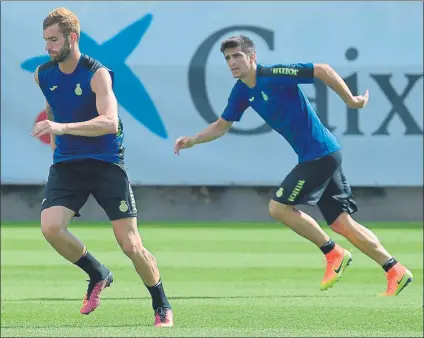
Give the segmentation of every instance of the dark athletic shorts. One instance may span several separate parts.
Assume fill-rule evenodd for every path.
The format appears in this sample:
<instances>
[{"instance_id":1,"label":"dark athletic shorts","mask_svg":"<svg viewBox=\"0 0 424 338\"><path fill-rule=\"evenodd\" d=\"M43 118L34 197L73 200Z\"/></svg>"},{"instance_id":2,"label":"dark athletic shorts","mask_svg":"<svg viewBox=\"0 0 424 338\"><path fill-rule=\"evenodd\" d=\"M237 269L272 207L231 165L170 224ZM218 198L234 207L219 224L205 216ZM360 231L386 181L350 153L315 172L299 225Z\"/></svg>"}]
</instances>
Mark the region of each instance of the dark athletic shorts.
<instances>
[{"instance_id":1,"label":"dark athletic shorts","mask_svg":"<svg viewBox=\"0 0 424 338\"><path fill-rule=\"evenodd\" d=\"M51 166L47 183L45 187L44 196L41 206L41 210L54 206L61 206L74 210L76 218L80 216L79 211L86 202L91 193L98 203L104 210L111 221L129 217L137 217L137 212L136 205L133 193L125 169L117 164L91 159L83 159L74 161L56 163Z\"/></svg>"},{"instance_id":2,"label":"dark athletic shorts","mask_svg":"<svg viewBox=\"0 0 424 338\"><path fill-rule=\"evenodd\" d=\"M304 162L297 164L286 177L273 196L273 200L286 205L297 205L302 204L313 205L317 205L328 225L332 224L343 211L352 214L358 210L356 203L353 197L351 189L343 173L341 164L342 160L341 152L337 151L321 158L311 161Z\"/></svg>"}]
</instances>

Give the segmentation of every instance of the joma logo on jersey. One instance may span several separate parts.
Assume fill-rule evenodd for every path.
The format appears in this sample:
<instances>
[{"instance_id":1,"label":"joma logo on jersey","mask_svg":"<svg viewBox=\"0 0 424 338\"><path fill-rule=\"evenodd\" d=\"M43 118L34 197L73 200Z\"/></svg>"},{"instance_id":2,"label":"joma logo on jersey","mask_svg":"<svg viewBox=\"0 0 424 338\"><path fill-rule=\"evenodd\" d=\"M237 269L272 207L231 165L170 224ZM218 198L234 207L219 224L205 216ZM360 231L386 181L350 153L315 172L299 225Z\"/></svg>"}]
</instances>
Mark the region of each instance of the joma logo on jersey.
<instances>
[{"instance_id":1,"label":"joma logo on jersey","mask_svg":"<svg viewBox=\"0 0 424 338\"><path fill-rule=\"evenodd\" d=\"M277 67L272 69L272 73L275 75L286 75L297 76L299 71L298 69L289 68L281 67Z\"/></svg>"}]
</instances>

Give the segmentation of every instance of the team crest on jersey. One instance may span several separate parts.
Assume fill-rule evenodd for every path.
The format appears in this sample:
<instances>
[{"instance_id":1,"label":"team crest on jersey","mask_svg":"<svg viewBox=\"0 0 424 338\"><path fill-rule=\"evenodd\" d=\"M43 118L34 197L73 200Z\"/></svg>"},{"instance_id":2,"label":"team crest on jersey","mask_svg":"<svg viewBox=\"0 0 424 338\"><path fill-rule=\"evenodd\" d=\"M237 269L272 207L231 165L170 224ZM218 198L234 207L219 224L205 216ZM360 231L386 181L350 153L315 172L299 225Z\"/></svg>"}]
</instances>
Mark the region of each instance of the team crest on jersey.
<instances>
[{"instance_id":1,"label":"team crest on jersey","mask_svg":"<svg viewBox=\"0 0 424 338\"><path fill-rule=\"evenodd\" d=\"M83 92L80 86L80 83L77 83L76 86L75 90L75 94L79 96L82 95L82 91Z\"/></svg>"}]
</instances>

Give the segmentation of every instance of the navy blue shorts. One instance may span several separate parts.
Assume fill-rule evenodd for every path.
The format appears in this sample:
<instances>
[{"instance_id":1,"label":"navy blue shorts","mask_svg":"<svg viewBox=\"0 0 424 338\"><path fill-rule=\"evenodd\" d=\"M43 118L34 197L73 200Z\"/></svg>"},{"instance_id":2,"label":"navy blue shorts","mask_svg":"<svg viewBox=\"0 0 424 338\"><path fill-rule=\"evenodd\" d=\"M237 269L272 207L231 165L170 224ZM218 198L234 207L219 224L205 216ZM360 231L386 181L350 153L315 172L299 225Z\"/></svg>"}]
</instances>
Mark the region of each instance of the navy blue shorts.
<instances>
[{"instance_id":1,"label":"navy blue shorts","mask_svg":"<svg viewBox=\"0 0 424 338\"><path fill-rule=\"evenodd\" d=\"M132 189L126 172L124 168L116 164L92 159L85 159L81 160L56 163L51 166L47 183L44 192L44 198L41 206L41 210L54 206L62 206L74 211L76 218L80 216L79 212L91 194L104 210L111 221L129 217L137 217L137 212L136 205Z\"/></svg>"},{"instance_id":2,"label":"navy blue shorts","mask_svg":"<svg viewBox=\"0 0 424 338\"><path fill-rule=\"evenodd\" d=\"M342 170L342 156L340 151L337 151L321 158L311 161L304 162L297 164L286 177L280 186L273 195L273 200L286 205L297 205L302 204L318 206L327 224L331 225L343 211L352 214L358 210L357 205L353 197L351 189Z\"/></svg>"}]
</instances>

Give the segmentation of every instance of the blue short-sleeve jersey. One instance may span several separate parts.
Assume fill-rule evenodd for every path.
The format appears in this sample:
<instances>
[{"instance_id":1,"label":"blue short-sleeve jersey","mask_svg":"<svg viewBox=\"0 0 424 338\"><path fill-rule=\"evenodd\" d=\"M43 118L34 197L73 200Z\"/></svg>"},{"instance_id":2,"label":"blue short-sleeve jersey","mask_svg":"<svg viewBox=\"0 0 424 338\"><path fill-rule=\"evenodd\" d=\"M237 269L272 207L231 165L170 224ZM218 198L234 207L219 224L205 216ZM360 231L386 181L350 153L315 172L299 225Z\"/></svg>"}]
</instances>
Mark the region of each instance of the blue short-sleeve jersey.
<instances>
[{"instance_id":1,"label":"blue short-sleeve jersey","mask_svg":"<svg viewBox=\"0 0 424 338\"><path fill-rule=\"evenodd\" d=\"M257 77L255 87L250 88L239 79L235 84L228 99L228 103L221 116L225 120L233 122L240 120L244 112L249 106L259 114L269 126L285 138L298 156L299 162L303 162L320 158L342 148L336 138L323 124L306 96L299 85L314 83L314 67L312 63L293 64L257 65Z\"/></svg>"}]
</instances>

